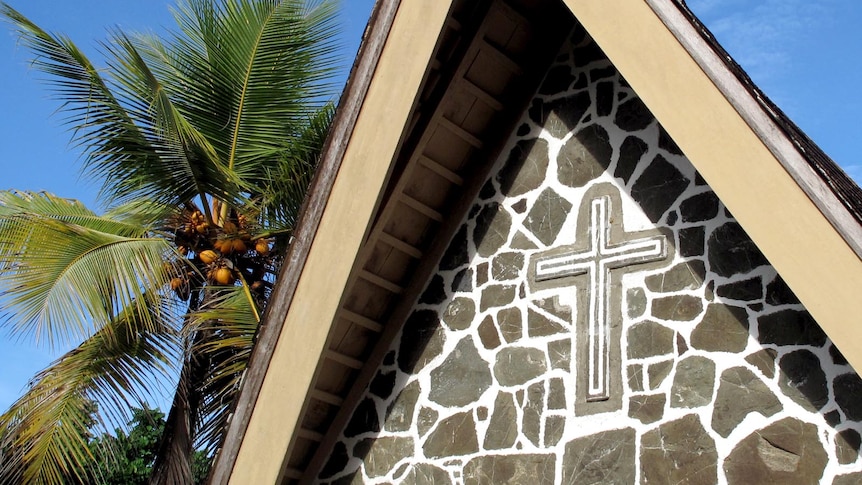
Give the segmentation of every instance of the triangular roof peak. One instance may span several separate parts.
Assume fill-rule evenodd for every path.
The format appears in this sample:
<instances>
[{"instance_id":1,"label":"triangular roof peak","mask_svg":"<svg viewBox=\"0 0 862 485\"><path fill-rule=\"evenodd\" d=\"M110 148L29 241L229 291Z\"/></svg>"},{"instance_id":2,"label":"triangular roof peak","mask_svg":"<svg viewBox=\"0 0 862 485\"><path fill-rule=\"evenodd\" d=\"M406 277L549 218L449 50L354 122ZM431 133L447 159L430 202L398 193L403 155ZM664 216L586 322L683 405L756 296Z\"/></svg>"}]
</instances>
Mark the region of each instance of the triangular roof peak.
<instances>
[{"instance_id":1,"label":"triangular roof peak","mask_svg":"<svg viewBox=\"0 0 862 485\"><path fill-rule=\"evenodd\" d=\"M362 47L341 102L333 130L262 328L226 441L214 468L213 483L271 483L287 479L311 480L324 458L314 448L324 448L330 437L308 429L307 422L343 423L347 413L339 410L353 398L351 373L367 379L369 363L383 358L373 346L397 333L474 195L569 29L576 22L585 28L854 367L862 369L862 341L855 326L862 309L862 191L755 87L681 1L667 0L440 0L432 2L381 0L376 4ZM462 118L450 108L459 95L483 107ZM336 335L357 345L353 356L331 350L327 343Z\"/></svg>"}]
</instances>

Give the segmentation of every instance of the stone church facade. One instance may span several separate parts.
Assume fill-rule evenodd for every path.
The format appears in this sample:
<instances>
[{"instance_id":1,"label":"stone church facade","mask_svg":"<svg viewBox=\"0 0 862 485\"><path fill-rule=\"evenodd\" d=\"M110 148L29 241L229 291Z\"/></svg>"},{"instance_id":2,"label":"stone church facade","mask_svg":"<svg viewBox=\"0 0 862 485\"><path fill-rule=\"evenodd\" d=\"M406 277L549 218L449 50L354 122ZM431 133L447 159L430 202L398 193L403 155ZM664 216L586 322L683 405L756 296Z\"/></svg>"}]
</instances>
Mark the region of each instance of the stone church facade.
<instances>
[{"instance_id":1,"label":"stone church facade","mask_svg":"<svg viewBox=\"0 0 862 485\"><path fill-rule=\"evenodd\" d=\"M325 483L649 483L827 483L861 483L862 382L731 215L583 29L576 29L555 62L407 321L345 427L317 481Z\"/></svg>"}]
</instances>

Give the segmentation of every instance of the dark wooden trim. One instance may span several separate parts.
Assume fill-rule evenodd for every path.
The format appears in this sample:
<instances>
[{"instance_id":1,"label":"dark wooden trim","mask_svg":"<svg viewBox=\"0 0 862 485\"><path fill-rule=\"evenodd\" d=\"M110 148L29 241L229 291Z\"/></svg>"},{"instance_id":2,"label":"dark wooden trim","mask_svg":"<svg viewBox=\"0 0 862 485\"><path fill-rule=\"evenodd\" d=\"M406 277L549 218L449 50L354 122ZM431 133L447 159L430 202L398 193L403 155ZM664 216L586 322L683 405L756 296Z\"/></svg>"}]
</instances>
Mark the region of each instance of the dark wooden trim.
<instances>
[{"instance_id":1,"label":"dark wooden trim","mask_svg":"<svg viewBox=\"0 0 862 485\"><path fill-rule=\"evenodd\" d=\"M224 485L228 483L266 374L274 350L278 341L289 308L344 155L399 6L401 0L378 0L374 7L356 60L353 66L344 91L315 176L305 200L293 239L263 318L251 359L242 380L242 385L223 444L217 455L208 482L215 485Z\"/></svg>"}]
</instances>

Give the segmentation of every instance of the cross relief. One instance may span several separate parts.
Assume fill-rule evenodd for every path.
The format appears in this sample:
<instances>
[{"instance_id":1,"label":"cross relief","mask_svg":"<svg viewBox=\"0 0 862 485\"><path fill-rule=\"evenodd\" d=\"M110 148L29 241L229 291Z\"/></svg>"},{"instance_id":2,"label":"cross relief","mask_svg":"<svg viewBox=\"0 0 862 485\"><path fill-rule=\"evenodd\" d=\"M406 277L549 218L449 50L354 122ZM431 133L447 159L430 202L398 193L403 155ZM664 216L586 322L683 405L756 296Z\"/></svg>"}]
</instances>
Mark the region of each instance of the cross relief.
<instances>
[{"instance_id":1,"label":"cross relief","mask_svg":"<svg viewBox=\"0 0 862 485\"><path fill-rule=\"evenodd\" d=\"M622 223L622 203L618 190L610 184L600 184L590 189L582 200L579 210L574 244L556 247L533 255L530 262L529 280L532 291L575 288L575 307L573 312L575 341L573 345L574 359L573 372L576 376L575 414L582 415L613 411L622 408L622 356L620 350L623 302L621 284L623 274L666 265L673 258L668 246L673 239L669 232L656 229L636 232L625 232Z\"/></svg>"}]
</instances>

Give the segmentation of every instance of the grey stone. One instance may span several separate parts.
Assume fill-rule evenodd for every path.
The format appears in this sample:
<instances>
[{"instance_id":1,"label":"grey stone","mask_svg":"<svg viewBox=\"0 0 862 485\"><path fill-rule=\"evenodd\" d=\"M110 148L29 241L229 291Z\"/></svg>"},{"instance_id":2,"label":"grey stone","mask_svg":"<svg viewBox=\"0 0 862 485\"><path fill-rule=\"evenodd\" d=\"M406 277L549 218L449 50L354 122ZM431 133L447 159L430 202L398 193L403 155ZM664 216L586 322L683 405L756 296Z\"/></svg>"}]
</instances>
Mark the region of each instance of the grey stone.
<instances>
[{"instance_id":1,"label":"grey stone","mask_svg":"<svg viewBox=\"0 0 862 485\"><path fill-rule=\"evenodd\" d=\"M841 422L841 413L837 409L833 409L833 410L822 414L825 422L830 426L834 428L838 426Z\"/></svg>"},{"instance_id":2,"label":"grey stone","mask_svg":"<svg viewBox=\"0 0 862 485\"><path fill-rule=\"evenodd\" d=\"M641 484L676 484L683 483L693 485L711 485L717 482L717 454L714 442L699 421L697 415L691 414L674 421L662 424L657 428L644 434L641 440Z\"/></svg>"},{"instance_id":3,"label":"grey stone","mask_svg":"<svg viewBox=\"0 0 862 485\"><path fill-rule=\"evenodd\" d=\"M412 426L415 407L421 391L418 381L414 381L409 384L400 392L398 396L388 407L384 423L384 429L391 432L408 431Z\"/></svg>"},{"instance_id":4,"label":"grey stone","mask_svg":"<svg viewBox=\"0 0 862 485\"><path fill-rule=\"evenodd\" d=\"M643 367L639 364L630 365L627 369L628 381L629 387L632 391L636 392L640 392L644 390Z\"/></svg>"},{"instance_id":5,"label":"grey stone","mask_svg":"<svg viewBox=\"0 0 862 485\"><path fill-rule=\"evenodd\" d=\"M511 150L503 167L497 174L496 179L504 196L517 197L537 188L544 181L549 161L548 152L548 145L545 140L538 138L519 141Z\"/></svg>"},{"instance_id":6,"label":"grey stone","mask_svg":"<svg viewBox=\"0 0 862 485\"><path fill-rule=\"evenodd\" d=\"M442 258L439 266L441 270L446 271L456 269L467 264L469 260L468 257L467 230L467 225L462 225L453 237Z\"/></svg>"},{"instance_id":7,"label":"grey stone","mask_svg":"<svg viewBox=\"0 0 862 485\"><path fill-rule=\"evenodd\" d=\"M472 268L464 268L457 273L453 278L451 286L451 290L453 293L462 292L471 292L473 288L473 272Z\"/></svg>"},{"instance_id":8,"label":"grey stone","mask_svg":"<svg viewBox=\"0 0 862 485\"><path fill-rule=\"evenodd\" d=\"M516 455L487 455L474 458L465 465L463 472L464 485L494 485L504 483L516 484L531 483L554 483L555 469L555 454L518 454Z\"/></svg>"},{"instance_id":9,"label":"grey stone","mask_svg":"<svg viewBox=\"0 0 862 485\"><path fill-rule=\"evenodd\" d=\"M523 408L523 414L522 431L523 435L537 447L541 446L540 434L541 430L541 422L544 409L544 382L537 382L530 385L527 390L526 402Z\"/></svg>"},{"instance_id":10,"label":"grey stone","mask_svg":"<svg viewBox=\"0 0 862 485\"><path fill-rule=\"evenodd\" d=\"M491 372L488 364L479 354L473 342L472 337L466 337L460 341L439 367L432 370L430 374L431 385L429 395L429 399L443 406L452 407L464 406L476 401L492 384Z\"/></svg>"},{"instance_id":11,"label":"grey stone","mask_svg":"<svg viewBox=\"0 0 862 485\"><path fill-rule=\"evenodd\" d=\"M832 358L833 363L840 366L847 365L849 363L844 356L837 347L833 343L829 347L829 353Z\"/></svg>"},{"instance_id":12,"label":"grey stone","mask_svg":"<svg viewBox=\"0 0 862 485\"><path fill-rule=\"evenodd\" d=\"M536 244L526 236L523 232L519 230L513 237L510 246L512 249L521 250L532 250L537 249Z\"/></svg>"},{"instance_id":13,"label":"grey stone","mask_svg":"<svg viewBox=\"0 0 862 485\"><path fill-rule=\"evenodd\" d=\"M547 405L549 410L562 410L566 409L566 388L563 379L559 378L550 378L548 386L548 394Z\"/></svg>"},{"instance_id":14,"label":"grey stone","mask_svg":"<svg viewBox=\"0 0 862 485\"><path fill-rule=\"evenodd\" d=\"M503 392L499 392L495 400L494 409L486 433L482 449L489 450L507 449L513 447L518 435L517 413L512 394Z\"/></svg>"},{"instance_id":15,"label":"grey stone","mask_svg":"<svg viewBox=\"0 0 862 485\"><path fill-rule=\"evenodd\" d=\"M438 418L438 412L431 408L421 407L417 417L417 428L420 436L424 436L437 422Z\"/></svg>"},{"instance_id":16,"label":"grey stone","mask_svg":"<svg viewBox=\"0 0 862 485\"><path fill-rule=\"evenodd\" d=\"M457 297L448 304L442 316L442 320L451 330L463 330L469 328L475 315L476 311L475 303L471 298Z\"/></svg>"},{"instance_id":17,"label":"grey stone","mask_svg":"<svg viewBox=\"0 0 862 485\"><path fill-rule=\"evenodd\" d=\"M530 112L531 118L538 124L542 126L553 136L557 138L562 138L572 130L578 123L592 102L588 92L579 92L561 99L557 99L543 104L540 101Z\"/></svg>"},{"instance_id":18,"label":"grey stone","mask_svg":"<svg viewBox=\"0 0 862 485\"><path fill-rule=\"evenodd\" d=\"M498 383L503 386L516 386L521 385L543 374L546 370L545 353L539 349L526 347L507 347L500 350L497 355L494 370L494 374Z\"/></svg>"},{"instance_id":19,"label":"grey stone","mask_svg":"<svg viewBox=\"0 0 862 485\"><path fill-rule=\"evenodd\" d=\"M553 415L545 417L545 434L543 443L545 448L550 448L557 445L564 434L566 419L564 416Z\"/></svg>"},{"instance_id":20,"label":"grey stone","mask_svg":"<svg viewBox=\"0 0 862 485\"><path fill-rule=\"evenodd\" d=\"M721 276L727 277L739 274L744 274L760 266L768 264L764 256L737 222L728 222L713 231L709 238L708 245L708 255L711 270Z\"/></svg>"},{"instance_id":21,"label":"grey stone","mask_svg":"<svg viewBox=\"0 0 862 485\"><path fill-rule=\"evenodd\" d=\"M630 428L606 431L573 440L566 444L562 467L562 478L561 483L582 485L617 484L635 484L636 456L635 443L636 435L634 429Z\"/></svg>"},{"instance_id":22,"label":"grey stone","mask_svg":"<svg viewBox=\"0 0 862 485\"><path fill-rule=\"evenodd\" d=\"M488 281L489 275L488 277L489 264L486 262L482 262L476 266L476 286L481 287L485 285Z\"/></svg>"},{"instance_id":23,"label":"grey stone","mask_svg":"<svg viewBox=\"0 0 862 485\"><path fill-rule=\"evenodd\" d=\"M554 341L548 343L548 354L552 370L553 369L562 369L566 371L570 371L571 347L571 339L563 339Z\"/></svg>"},{"instance_id":24,"label":"grey stone","mask_svg":"<svg viewBox=\"0 0 862 485\"><path fill-rule=\"evenodd\" d=\"M752 278L723 285L717 288L716 293L720 298L744 301L755 301L763 298L763 288L761 276Z\"/></svg>"},{"instance_id":25,"label":"grey stone","mask_svg":"<svg viewBox=\"0 0 862 485\"><path fill-rule=\"evenodd\" d=\"M478 335L484 348L489 349L493 349L499 347L501 343L499 335L491 317L487 315L478 328Z\"/></svg>"},{"instance_id":26,"label":"grey stone","mask_svg":"<svg viewBox=\"0 0 862 485\"><path fill-rule=\"evenodd\" d=\"M609 166L613 149L610 144L608 132L599 125L593 124L581 129L570 138L562 148L557 158L558 169L557 174L559 182L570 187L582 187L602 174Z\"/></svg>"},{"instance_id":27,"label":"grey stone","mask_svg":"<svg viewBox=\"0 0 862 485\"><path fill-rule=\"evenodd\" d=\"M859 432L852 428L847 428L836 434L834 439L836 450L836 456L840 464L849 464L853 463L858 459L861 445L862 447L862 437Z\"/></svg>"},{"instance_id":28,"label":"grey stone","mask_svg":"<svg viewBox=\"0 0 862 485\"><path fill-rule=\"evenodd\" d=\"M367 433L375 433L380 431L379 418L376 405L373 399L369 398L365 398L356 408L353 413L350 420L344 430L344 437L352 437Z\"/></svg>"},{"instance_id":29,"label":"grey stone","mask_svg":"<svg viewBox=\"0 0 862 485\"><path fill-rule=\"evenodd\" d=\"M648 276L645 280L646 286L650 291L663 293L680 291L687 289L696 289L702 285L705 277L705 267L703 262L699 260L693 260L689 262L680 263L674 266L669 270L660 274Z\"/></svg>"},{"instance_id":30,"label":"grey stone","mask_svg":"<svg viewBox=\"0 0 862 485\"><path fill-rule=\"evenodd\" d=\"M684 154L674 141L663 127L659 123L659 137L658 142L659 148L669 152L673 154L680 155Z\"/></svg>"},{"instance_id":31,"label":"grey stone","mask_svg":"<svg viewBox=\"0 0 862 485\"><path fill-rule=\"evenodd\" d=\"M552 245L572 209L572 204L567 200L563 198L551 188L546 188L538 197L523 223L525 228L531 232L537 239L547 246Z\"/></svg>"},{"instance_id":32,"label":"grey stone","mask_svg":"<svg viewBox=\"0 0 862 485\"><path fill-rule=\"evenodd\" d=\"M627 336L628 347L627 351L629 359L637 359L646 358L658 355L670 354L674 352L674 331L658 323L650 321L643 321L632 326L628 329Z\"/></svg>"},{"instance_id":33,"label":"grey stone","mask_svg":"<svg viewBox=\"0 0 862 485\"><path fill-rule=\"evenodd\" d=\"M674 321L691 321L701 313L703 307L701 298L683 294L657 298L653 299L651 313L655 318Z\"/></svg>"},{"instance_id":34,"label":"grey stone","mask_svg":"<svg viewBox=\"0 0 862 485\"><path fill-rule=\"evenodd\" d=\"M476 250L479 255L485 257L489 257L497 252L504 243L508 240L509 232L511 228L511 217L504 207L497 203L493 202L483 207L476 219L476 225L473 232L473 240L476 246Z\"/></svg>"},{"instance_id":35,"label":"grey stone","mask_svg":"<svg viewBox=\"0 0 862 485\"><path fill-rule=\"evenodd\" d=\"M489 285L484 289L482 290L480 304L480 311L485 311L490 308L507 306L513 302L515 298L516 287L512 285Z\"/></svg>"},{"instance_id":36,"label":"grey stone","mask_svg":"<svg viewBox=\"0 0 862 485\"><path fill-rule=\"evenodd\" d=\"M729 484L777 484L786 485L819 483L827 462L827 455L818 438L818 431L815 425L792 418L786 418L750 434L738 444L725 461L723 467Z\"/></svg>"},{"instance_id":37,"label":"grey stone","mask_svg":"<svg viewBox=\"0 0 862 485\"><path fill-rule=\"evenodd\" d=\"M633 319L639 317L645 313L647 302L644 288L636 287L628 289L626 295L627 315Z\"/></svg>"},{"instance_id":38,"label":"grey stone","mask_svg":"<svg viewBox=\"0 0 862 485\"><path fill-rule=\"evenodd\" d=\"M614 82L601 82L596 84L595 91L596 89L596 99L595 103L597 116L601 117L609 115L611 113L615 99L614 96Z\"/></svg>"},{"instance_id":39,"label":"grey stone","mask_svg":"<svg viewBox=\"0 0 862 485\"><path fill-rule=\"evenodd\" d=\"M782 392L809 411L818 411L829 401L829 394L826 377L818 357L809 350L802 349L785 354L779 361L779 386Z\"/></svg>"},{"instance_id":40,"label":"grey stone","mask_svg":"<svg viewBox=\"0 0 862 485\"><path fill-rule=\"evenodd\" d=\"M705 251L705 247L704 243L705 239L705 229L702 225L693 227L681 228L679 231L679 241L678 250L681 257L689 257L702 256Z\"/></svg>"},{"instance_id":41,"label":"grey stone","mask_svg":"<svg viewBox=\"0 0 862 485\"><path fill-rule=\"evenodd\" d=\"M516 252L505 252L499 254L492 259L491 266L491 275L494 280L499 281L507 281L518 278L524 265L524 257L522 253Z\"/></svg>"},{"instance_id":42,"label":"grey stone","mask_svg":"<svg viewBox=\"0 0 862 485\"><path fill-rule=\"evenodd\" d=\"M539 90L539 94L556 94L568 91L569 87L575 80L576 76L571 73L571 66L568 64L554 65L548 72Z\"/></svg>"},{"instance_id":43,"label":"grey stone","mask_svg":"<svg viewBox=\"0 0 862 485\"><path fill-rule=\"evenodd\" d=\"M831 485L857 485L862 483L862 472L857 472L836 476Z\"/></svg>"},{"instance_id":44,"label":"grey stone","mask_svg":"<svg viewBox=\"0 0 862 485\"><path fill-rule=\"evenodd\" d=\"M680 203L680 214L683 222L698 222L710 220L718 216L719 204L718 198L713 191L708 191L693 196Z\"/></svg>"},{"instance_id":45,"label":"grey stone","mask_svg":"<svg viewBox=\"0 0 862 485\"><path fill-rule=\"evenodd\" d=\"M711 401L715 382L715 365L711 360L700 356L690 356L677 363L677 367L672 386L670 398L671 407L678 408L691 408L708 405Z\"/></svg>"},{"instance_id":46,"label":"grey stone","mask_svg":"<svg viewBox=\"0 0 862 485\"><path fill-rule=\"evenodd\" d=\"M367 447L368 453L363 456L363 463L366 474L372 478L382 476L388 474L398 462L413 455L414 449L413 439L409 437L379 437L377 438L370 438L363 440L364 447Z\"/></svg>"},{"instance_id":47,"label":"grey stone","mask_svg":"<svg viewBox=\"0 0 862 485\"><path fill-rule=\"evenodd\" d=\"M664 214L691 183L676 167L660 155L657 155L632 186L631 195L640 206L649 219L655 223L661 220Z\"/></svg>"},{"instance_id":48,"label":"grey stone","mask_svg":"<svg viewBox=\"0 0 862 485\"><path fill-rule=\"evenodd\" d=\"M400 345L397 360L399 368L404 372L409 374L420 371L429 362L438 356L442 351L445 340L445 332L443 332L436 312L432 310L417 310L412 313L403 327Z\"/></svg>"},{"instance_id":49,"label":"grey stone","mask_svg":"<svg viewBox=\"0 0 862 485\"><path fill-rule=\"evenodd\" d=\"M384 400L388 399L392 392L393 391L396 379L396 372L394 371L384 373L379 370L370 384L369 389L370 393Z\"/></svg>"},{"instance_id":50,"label":"grey stone","mask_svg":"<svg viewBox=\"0 0 862 485\"><path fill-rule=\"evenodd\" d=\"M622 103L617 108L617 112L615 117L614 124L624 131L630 132L643 130L651 124L655 119L652 114L639 98L634 97Z\"/></svg>"},{"instance_id":51,"label":"grey stone","mask_svg":"<svg viewBox=\"0 0 862 485\"><path fill-rule=\"evenodd\" d=\"M650 390L655 390L662 384L673 368L674 361L669 360L650 364L647 371L649 379L649 386Z\"/></svg>"},{"instance_id":52,"label":"grey stone","mask_svg":"<svg viewBox=\"0 0 862 485\"><path fill-rule=\"evenodd\" d=\"M676 337L677 349L677 353L681 356L685 354L689 348L687 343L685 337L678 333Z\"/></svg>"},{"instance_id":53,"label":"grey stone","mask_svg":"<svg viewBox=\"0 0 862 485\"><path fill-rule=\"evenodd\" d=\"M423 445L423 454L429 458L438 458L468 455L479 451L475 422L471 412L462 412L449 417L439 422L437 426L428 436Z\"/></svg>"},{"instance_id":54,"label":"grey stone","mask_svg":"<svg viewBox=\"0 0 862 485\"><path fill-rule=\"evenodd\" d=\"M503 337L507 343L511 343L521 339L523 335L522 328L522 321L521 310L518 308L514 307L501 310L497 314L497 324Z\"/></svg>"},{"instance_id":55,"label":"grey stone","mask_svg":"<svg viewBox=\"0 0 862 485\"><path fill-rule=\"evenodd\" d=\"M746 357L746 361L756 367L768 378L773 378L775 374L775 360L778 352L774 349L762 349L755 352Z\"/></svg>"},{"instance_id":56,"label":"grey stone","mask_svg":"<svg viewBox=\"0 0 862 485\"><path fill-rule=\"evenodd\" d=\"M527 326L528 336L532 338L564 333L568 333L569 329L558 323L553 321L545 316L530 308L528 309Z\"/></svg>"},{"instance_id":57,"label":"grey stone","mask_svg":"<svg viewBox=\"0 0 862 485\"><path fill-rule=\"evenodd\" d=\"M793 292L779 275L776 275L774 279L767 285L765 299L766 303L774 305L795 304L799 303L799 300Z\"/></svg>"},{"instance_id":58,"label":"grey stone","mask_svg":"<svg viewBox=\"0 0 862 485\"><path fill-rule=\"evenodd\" d=\"M835 400L838 405L848 420L855 421L862 421L862 399L858 398L862 395L862 379L854 372L838 375L833 381L833 385Z\"/></svg>"},{"instance_id":59,"label":"grey stone","mask_svg":"<svg viewBox=\"0 0 862 485\"><path fill-rule=\"evenodd\" d=\"M751 371L743 367L736 367L725 370L721 375L719 387L712 415L712 428L723 437L728 437L733 430L742 422L749 413L756 412L766 417L770 417L783 409L781 403L766 385Z\"/></svg>"},{"instance_id":60,"label":"grey stone","mask_svg":"<svg viewBox=\"0 0 862 485\"><path fill-rule=\"evenodd\" d=\"M403 483L408 483L412 485L447 485L452 483L450 476L446 471L433 465L425 463L417 463L412 466L404 477Z\"/></svg>"},{"instance_id":61,"label":"grey stone","mask_svg":"<svg viewBox=\"0 0 862 485\"><path fill-rule=\"evenodd\" d=\"M534 304L539 308L550 314L566 322L572 322L572 310L570 306L560 303L558 295L554 297L536 300L532 302Z\"/></svg>"},{"instance_id":62,"label":"grey stone","mask_svg":"<svg viewBox=\"0 0 862 485\"><path fill-rule=\"evenodd\" d=\"M628 136L623 142L620 147L618 159L614 174L615 177L621 179L627 185L631 177L640 160L649 149L649 145L638 137L632 136Z\"/></svg>"},{"instance_id":63,"label":"grey stone","mask_svg":"<svg viewBox=\"0 0 862 485\"><path fill-rule=\"evenodd\" d=\"M485 421L487 418L488 411L487 407L483 406L479 406L476 410L476 416L479 421Z\"/></svg>"},{"instance_id":64,"label":"grey stone","mask_svg":"<svg viewBox=\"0 0 862 485\"><path fill-rule=\"evenodd\" d=\"M691 344L693 348L701 350L721 352L742 352L748 344L749 332L748 314L745 308L716 303L711 303L707 308L702 320L696 326L691 335Z\"/></svg>"},{"instance_id":65,"label":"grey stone","mask_svg":"<svg viewBox=\"0 0 862 485\"><path fill-rule=\"evenodd\" d=\"M640 395L632 396L629 400L629 417L637 419L643 423L648 424L656 422L663 418L664 409L666 402L666 398L665 394L657 394L653 395Z\"/></svg>"},{"instance_id":66,"label":"grey stone","mask_svg":"<svg viewBox=\"0 0 862 485\"><path fill-rule=\"evenodd\" d=\"M444 280L441 275L435 273L428 285L421 295L419 299L420 304L436 305L441 303L446 300L447 296Z\"/></svg>"},{"instance_id":67,"label":"grey stone","mask_svg":"<svg viewBox=\"0 0 862 485\"><path fill-rule=\"evenodd\" d=\"M320 473L318 478L326 479L334 476L344 470L350 459L346 446L342 441L338 441L334 446L332 451L328 459Z\"/></svg>"},{"instance_id":68,"label":"grey stone","mask_svg":"<svg viewBox=\"0 0 862 485\"><path fill-rule=\"evenodd\" d=\"M824 346L827 337L820 327L807 311L787 309L758 317L759 341L764 344L789 345L812 345L818 347Z\"/></svg>"}]
</instances>

